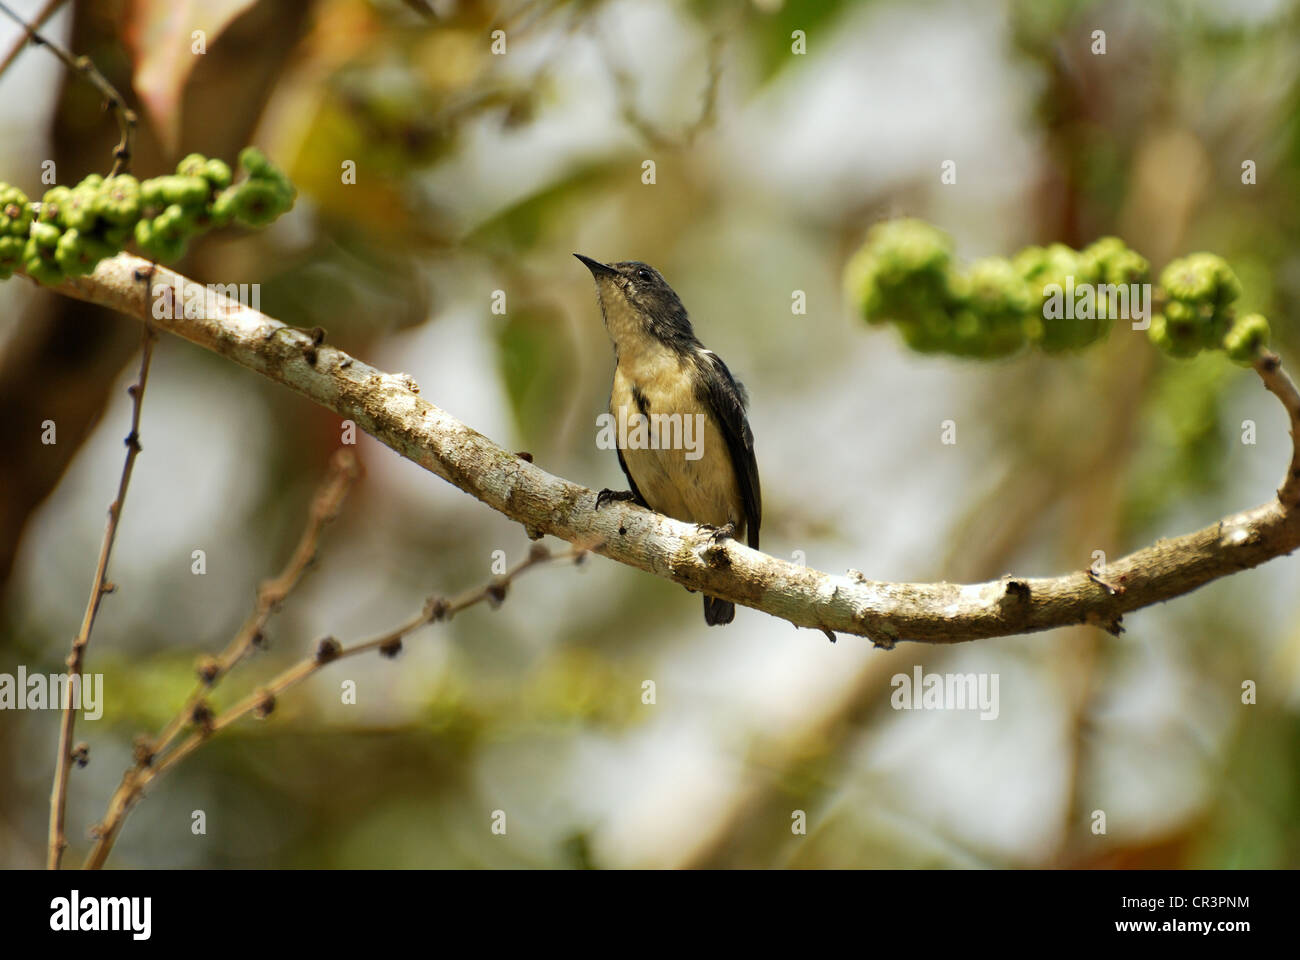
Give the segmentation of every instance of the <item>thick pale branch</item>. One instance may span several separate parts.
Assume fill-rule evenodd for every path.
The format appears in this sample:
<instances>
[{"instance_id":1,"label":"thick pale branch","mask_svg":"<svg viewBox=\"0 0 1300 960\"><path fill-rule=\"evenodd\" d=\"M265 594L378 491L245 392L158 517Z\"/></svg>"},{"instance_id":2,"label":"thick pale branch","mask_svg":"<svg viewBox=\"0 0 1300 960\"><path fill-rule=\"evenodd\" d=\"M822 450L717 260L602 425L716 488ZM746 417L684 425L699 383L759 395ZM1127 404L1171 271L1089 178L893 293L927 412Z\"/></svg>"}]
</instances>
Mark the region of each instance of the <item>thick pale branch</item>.
<instances>
[{"instance_id":1,"label":"thick pale branch","mask_svg":"<svg viewBox=\"0 0 1300 960\"><path fill-rule=\"evenodd\" d=\"M886 647L899 640L947 643L1024 633L1084 622L1118 632L1121 614L1184 594L1212 580L1290 552L1300 545L1300 451L1295 454L1278 500L1226 518L1200 531L1158 543L1114 561L1101 573L1081 570L1055 578L1006 578L979 584L871 582L853 571L840 577L786 562L730 541L714 544L707 531L622 502L595 509L595 492L550 474L501 447L419 396L410 377L385 373L213 291L205 291L199 311L188 280L159 267L153 281L183 292L147 297L140 281L152 264L126 253L101 263L94 274L64 283L60 291L142 319L279 382L349 419L389 447L525 526L531 536L549 534L576 544L598 543L597 552L618 561L809 628L862 635ZM1265 354L1255 366L1266 386L1281 399L1291 418L1293 436L1300 436L1300 395L1274 356ZM173 317L154 315L153 302L174 306Z\"/></svg>"}]
</instances>

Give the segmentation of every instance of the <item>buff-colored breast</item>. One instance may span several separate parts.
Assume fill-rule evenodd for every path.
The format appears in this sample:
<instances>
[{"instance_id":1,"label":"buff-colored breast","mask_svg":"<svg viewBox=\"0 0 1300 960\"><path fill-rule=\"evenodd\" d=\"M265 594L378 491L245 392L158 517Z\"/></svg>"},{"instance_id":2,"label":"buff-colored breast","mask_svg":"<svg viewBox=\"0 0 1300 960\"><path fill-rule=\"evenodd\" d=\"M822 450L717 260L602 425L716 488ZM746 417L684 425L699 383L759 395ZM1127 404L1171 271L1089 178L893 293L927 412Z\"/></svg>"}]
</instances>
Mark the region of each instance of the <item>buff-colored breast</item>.
<instances>
[{"instance_id":1,"label":"buff-colored breast","mask_svg":"<svg viewBox=\"0 0 1300 960\"><path fill-rule=\"evenodd\" d=\"M629 418L640 411L633 396L633 384L639 389L649 414L680 414L684 420L691 417L692 439L701 456L697 459L688 458L688 450L681 446L670 449L632 449L630 442L622 448L624 461L637 487L651 508L679 520L720 526L729 522L735 524L738 538L744 534L744 513L741 497L726 442L711 412L697 398L683 358L667 348L620 354L611 394L610 411L617 421L621 412Z\"/></svg>"}]
</instances>

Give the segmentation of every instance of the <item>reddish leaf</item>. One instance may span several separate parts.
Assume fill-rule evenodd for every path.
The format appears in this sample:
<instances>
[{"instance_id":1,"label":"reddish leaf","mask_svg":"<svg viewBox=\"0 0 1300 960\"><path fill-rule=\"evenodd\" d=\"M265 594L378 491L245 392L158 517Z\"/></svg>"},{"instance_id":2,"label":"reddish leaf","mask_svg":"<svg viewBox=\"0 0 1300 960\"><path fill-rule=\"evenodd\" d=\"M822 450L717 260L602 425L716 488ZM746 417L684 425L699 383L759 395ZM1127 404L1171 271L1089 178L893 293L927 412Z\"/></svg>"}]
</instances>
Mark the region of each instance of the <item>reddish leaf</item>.
<instances>
[{"instance_id":1,"label":"reddish leaf","mask_svg":"<svg viewBox=\"0 0 1300 960\"><path fill-rule=\"evenodd\" d=\"M230 22L253 4L256 0L129 0L124 20L123 36L133 59L134 85L165 149L176 153L180 128L180 101L184 86L201 53L194 52L199 43L196 31L202 31L202 50L206 51Z\"/></svg>"}]
</instances>

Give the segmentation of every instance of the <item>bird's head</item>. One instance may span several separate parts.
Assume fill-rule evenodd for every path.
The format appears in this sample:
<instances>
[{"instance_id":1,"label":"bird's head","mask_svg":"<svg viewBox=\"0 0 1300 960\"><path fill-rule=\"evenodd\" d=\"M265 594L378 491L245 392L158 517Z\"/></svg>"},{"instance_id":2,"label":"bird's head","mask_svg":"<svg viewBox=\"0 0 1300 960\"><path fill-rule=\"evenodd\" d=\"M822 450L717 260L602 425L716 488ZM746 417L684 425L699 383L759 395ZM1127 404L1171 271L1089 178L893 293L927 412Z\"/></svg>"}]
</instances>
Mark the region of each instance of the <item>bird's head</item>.
<instances>
[{"instance_id":1,"label":"bird's head","mask_svg":"<svg viewBox=\"0 0 1300 960\"><path fill-rule=\"evenodd\" d=\"M676 349L682 349L696 341L685 307L677 295L655 268L639 261L604 263L579 254L574 254L592 273L606 326L617 348L648 336Z\"/></svg>"}]
</instances>

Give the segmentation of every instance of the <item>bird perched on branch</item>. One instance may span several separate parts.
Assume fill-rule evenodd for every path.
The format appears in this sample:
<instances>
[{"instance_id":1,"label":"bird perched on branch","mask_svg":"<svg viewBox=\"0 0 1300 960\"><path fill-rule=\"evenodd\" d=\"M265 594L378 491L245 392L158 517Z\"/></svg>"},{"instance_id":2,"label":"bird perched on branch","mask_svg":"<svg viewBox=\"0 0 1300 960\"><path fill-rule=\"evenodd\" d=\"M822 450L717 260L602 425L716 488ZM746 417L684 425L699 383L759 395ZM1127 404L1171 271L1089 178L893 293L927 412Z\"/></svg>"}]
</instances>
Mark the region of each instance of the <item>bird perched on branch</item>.
<instances>
[{"instance_id":1,"label":"bird perched on branch","mask_svg":"<svg viewBox=\"0 0 1300 960\"><path fill-rule=\"evenodd\" d=\"M639 261L604 263L575 253L592 273L606 329L613 343L616 363L610 402L610 432L631 491L601 490L598 507L612 500L629 500L676 519L714 528L715 539L746 536L750 546L758 549L761 518L761 492L751 430L746 417L747 394L720 358L697 340L681 299L655 269ZM708 625L726 624L734 619L734 603L706 595L703 605Z\"/></svg>"}]
</instances>

